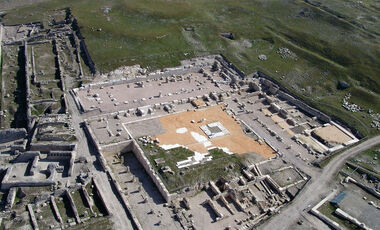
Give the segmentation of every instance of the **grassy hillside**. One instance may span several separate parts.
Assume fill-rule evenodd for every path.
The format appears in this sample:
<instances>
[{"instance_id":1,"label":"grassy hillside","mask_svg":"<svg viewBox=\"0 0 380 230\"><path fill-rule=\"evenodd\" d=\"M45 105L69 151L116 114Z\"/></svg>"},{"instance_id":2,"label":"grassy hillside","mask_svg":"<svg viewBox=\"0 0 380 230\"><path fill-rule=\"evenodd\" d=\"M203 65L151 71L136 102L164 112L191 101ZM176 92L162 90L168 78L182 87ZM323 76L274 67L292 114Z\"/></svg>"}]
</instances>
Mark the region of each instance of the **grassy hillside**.
<instances>
[{"instance_id":1,"label":"grassy hillside","mask_svg":"<svg viewBox=\"0 0 380 230\"><path fill-rule=\"evenodd\" d=\"M369 0L359 2L352 0L321 0L317 1L305 0L190 0L186 1L180 0L70 0L64 1L53 0L40 4L36 4L10 10L3 18L4 24L10 24L41 20L47 17L52 10L70 6L78 20L87 45L99 71L106 72L122 65L140 64L151 69L160 68L179 64L179 60L198 55L213 53L222 53L246 73L261 70L277 80L285 87L314 106L321 109L358 130L362 135L373 135L380 132L370 127L371 118L365 113L351 113L341 107L341 100L346 93L352 92L351 100L367 110L372 108L379 113L380 74L380 2ZM338 79L350 83L351 88L341 91L336 88ZM278 51L282 46L291 50L291 57L282 58ZM236 36L234 41L220 36L220 32L231 32ZM258 59L259 54L265 54L268 58L265 62ZM194 28L188 32L183 28Z\"/></svg>"}]
</instances>

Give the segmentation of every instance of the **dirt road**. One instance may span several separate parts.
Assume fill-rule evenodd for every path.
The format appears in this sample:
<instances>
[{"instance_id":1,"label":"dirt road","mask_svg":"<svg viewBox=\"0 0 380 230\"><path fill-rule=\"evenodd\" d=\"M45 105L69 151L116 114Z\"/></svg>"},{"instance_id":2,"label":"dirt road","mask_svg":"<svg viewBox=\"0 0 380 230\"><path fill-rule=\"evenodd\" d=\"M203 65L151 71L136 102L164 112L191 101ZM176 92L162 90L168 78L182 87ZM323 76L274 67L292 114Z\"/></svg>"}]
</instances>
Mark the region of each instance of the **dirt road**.
<instances>
[{"instance_id":1,"label":"dirt road","mask_svg":"<svg viewBox=\"0 0 380 230\"><path fill-rule=\"evenodd\" d=\"M358 145L347 150L330 161L323 169L320 175L314 176L311 180L296 198L292 201L293 202L277 215L270 219L269 221L258 227L258 229L272 230L275 229L291 229L293 224L294 226L301 215L306 216L311 215L307 213L309 209L329 193L334 186L335 185L334 176L349 158L380 143L380 136L376 136L363 142ZM322 229L327 228L324 226L315 226Z\"/></svg>"}]
</instances>

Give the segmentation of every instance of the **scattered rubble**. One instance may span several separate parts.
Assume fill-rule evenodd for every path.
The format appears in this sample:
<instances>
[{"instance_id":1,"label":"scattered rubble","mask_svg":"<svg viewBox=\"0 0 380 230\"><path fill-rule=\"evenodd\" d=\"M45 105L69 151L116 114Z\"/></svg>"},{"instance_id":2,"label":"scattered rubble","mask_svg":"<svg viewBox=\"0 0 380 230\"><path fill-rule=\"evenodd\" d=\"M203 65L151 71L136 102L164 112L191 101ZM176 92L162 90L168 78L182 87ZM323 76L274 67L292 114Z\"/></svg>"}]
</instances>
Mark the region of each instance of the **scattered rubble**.
<instances>
[{"instance_id":1,"label":"scattered rubble","mask_svg":"<svg viewBox=\"0 0 380 230\"><path fill-rule=\"evenodd\" d=\"M297 60L297 58L296 54L289 49L285 47L282 47L278 48L277 52L281 57L281 58L285 59L288 58Z\"/></svg>"},{"instance_id":2,"label":"scattered rubble","mask_svg":"<svg viewBox=\"0 0 380 230\"><path fill-rule=\"evenodd\" d=\"M347 93L342 100L342 106L347 110L351 112L359 112L364 110L358 105L353 103L349 103L349 99L351 98L351 94L349 93Z\"/></svg>"},{"instance_id":3,"label":"scattered rubble","mask_svg":"<svg viewBox=\"0 0 380 230\"><path fill-rule=\"evenodd\" d=\"M263 54L262 54L258 56L258 59L263 61L267 60L267 56Z\"/></svg>"}]
</instances>

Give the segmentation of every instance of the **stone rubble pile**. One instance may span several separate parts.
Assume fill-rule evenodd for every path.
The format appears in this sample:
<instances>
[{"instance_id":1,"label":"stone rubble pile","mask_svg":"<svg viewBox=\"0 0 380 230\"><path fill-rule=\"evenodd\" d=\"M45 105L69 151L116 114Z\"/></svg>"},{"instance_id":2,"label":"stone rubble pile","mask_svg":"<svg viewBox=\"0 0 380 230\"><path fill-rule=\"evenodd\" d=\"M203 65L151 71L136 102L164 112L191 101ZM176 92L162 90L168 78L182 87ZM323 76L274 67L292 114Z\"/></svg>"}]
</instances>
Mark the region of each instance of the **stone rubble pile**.
<instances>
[{"instance_id":1,"label":"stone rubble pile","mask_svg":"<svg viewBox=\"0 0 380 230\"><path fill-rule=\"evenodd\" d=\"M374 128L378 128L376 129L380 130L380 114L378 113L371 113L370 116L372 118L371 127Z\"/></svg>"},{"instance_id":2,"label":"stone rubble pile","mask_svg":"<svg viewBox=\"0 0 380 230\"><path fill-rule=\"evenodd\" d=\"M258 59L263 61L267 60L267 56L263 54L262 54L258 56Z\"/></svg>"},{"instance_id":3,"label":"stone rubble pile","mask_svg":"<svg viewBox=\"0 0 380 230\"><path fill-rule=\"evenodd\" d=\"M353 162L358 163L363 163L375 166L377 164L376 161L369 161L357 159L354 159ZM374 160L377 160L377 158L376 156Z\"/></svg>"},{"instance_id":4,"label":"stone rubble pile","mask_svg":"<svg viewBox=\"0 0 380 230\"><path fill-rule=\"evenodd\" d=\"M353 103L349 103L349 99L351 98L351 94L349 93L347 94L346 94L342 100L342 107L343 107L347 110L353 112L357 112L362 111L362 108L358 105Z\"/></svg>"},{"instance_id":5,"label":"stone rubble pile","mask_svg":"<svg viewBox=\"0 0 380 230\"><path fill-rule=\"evenodd\" d=\"M105 78L110 80L124 78L128 80L133 79L138 77L142 77L143 75L147 73L147 69L143 68L139 65L135 65L131 66L122 66L108 73L100 75L99 81Z\"/></svg>"},{"instance_id":6,"label":"stone rubble pile","mask_svg":"<svg viewBox=\"0 0 380 230\"><path fill-rule=\"evenodd\" d=\"M159 143L158 139L152 140L152 138L148 136L144 136L137 139L145 146L149 144Z\"/></svg>"},{"instance_id":7,"label":"stone rubble pile","mask_svg":"<svg viewBox=\"0 0 380 230\"><path fill-rule=\"evenodd\" d=\"M285 58L283 59L287 58L296 59L296 57L297 57L295 53L292 52L292 51L285 47L280 47L279 49L278 47L277 53L282 57L280 58Z\"/></svg>"},{"instance_id":8,"label":"stone rubble pile","mask_svg":"<svg viewBox=\"0 0 380 230\"><path fill-rule=\"evenodd\" d=\"M358 105L353 103L348 102L351 97L351 94L349 93L347 93L342 100L342 107L343 107L347 110L353 112L358 112L363 111L365 110ZM372 120L371 123L371 127L380 130L380 114L378 113L374 113L372 109L370 109L369 108L368 113Z\"/></svg>"}]
</instances>

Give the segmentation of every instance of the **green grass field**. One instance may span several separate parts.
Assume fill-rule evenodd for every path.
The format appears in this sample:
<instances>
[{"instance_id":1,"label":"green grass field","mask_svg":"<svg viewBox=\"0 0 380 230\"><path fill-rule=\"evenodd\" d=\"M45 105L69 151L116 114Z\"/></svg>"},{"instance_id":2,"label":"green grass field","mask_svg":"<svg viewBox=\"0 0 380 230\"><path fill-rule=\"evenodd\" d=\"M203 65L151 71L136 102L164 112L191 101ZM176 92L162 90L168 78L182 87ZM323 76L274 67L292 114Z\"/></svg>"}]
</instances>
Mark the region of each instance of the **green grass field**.
<instances>
[{"instance_id":1,"label":"green grass field","mask_svg":"<svg viewBox=\"0 0 380 230\"><path fill-rule=\"evenodd\" d=\"M1 21L6 24L23 23L33 21L46 21L53 10L71 6L73 15L78 19L81 32L84 36L90 53L99 72L106 72L123 65L139 64L152 70L169 66L178 65L180 60L199 55L221 53L247 74L259 70L265 72L290 91L310 104L356 129L364 136L376 135L380 132L370 127L370 118L363 113L351 113L341 107L341 99L348 91L353 94L352 101L367 109L372 109L379 113L380 73L380 22L378 18L380 11L380 2L369 0L359 2L352 0L324 0L317 2L306 0L259 0L255 1L243 0L191 0L187 1L173 0L69 0L64 2L57 0L48 0L43 3L19 7L8 11ZM281 47L288 47L298 58L283 58L276 51ZM336 90L337 80L345 80L352 86L348 89L343 91ZM232 32L235 36L235 41L220 37L220 32ZM258 59L259 54L266 54L268 59L264 62ZM185 27L191 27L194 31L184 31Z\"/></svg>"},{"instance_id":2,"label":"green grass field","mask_svg":"<svg viewBox=\"0 0 380 230\"><path fill-rule=\"evenodd\" d=\"M370 173L378 177L379 177L380 173L380 145L378 145L374 147L365 151L350 159L351 162L360 166L369 171L368 173Z\"/></svg>"}]
</instances>

